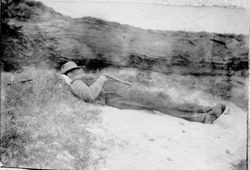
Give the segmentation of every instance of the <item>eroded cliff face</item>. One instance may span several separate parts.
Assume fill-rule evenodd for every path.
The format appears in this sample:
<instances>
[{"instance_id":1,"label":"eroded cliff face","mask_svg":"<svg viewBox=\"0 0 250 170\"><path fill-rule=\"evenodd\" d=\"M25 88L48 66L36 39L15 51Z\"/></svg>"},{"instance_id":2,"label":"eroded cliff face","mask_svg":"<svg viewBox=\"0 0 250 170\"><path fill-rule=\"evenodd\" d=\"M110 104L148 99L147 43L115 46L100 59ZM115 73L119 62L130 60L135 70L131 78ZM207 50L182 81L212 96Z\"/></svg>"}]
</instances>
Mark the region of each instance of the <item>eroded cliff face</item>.
<instances>
[{"instance_id":1,"label":"eroded cliff face","mask_svg":"<svg viewBox=\"0 0 250 170\"><path fill-rule=\"evenodd\" d=\"M85 64L89 68L96 69L100 69L107 66L124 67L131 67L167 73L189 74L196 75L232 75L236 74L245 76L248 68L248 36L244 35L213 34L202 32L197 33L183 32L159 31L145 30L126 25L122 25L118 23L109 22L94 18L87 18L73 19L62 15L58 13L38 2L34 2L28 1L11 7L10 18L8 22L13 28L19 28L20 37L10 37L11 33L3 35L4 55L5 69L9 70L31 64L42 65L46 63L53 67L58 67L65 61L72 60L80 64ZM23 12L30 15L23 17ZM10 67L11 63L14 66Z\"/></svg>"}]
</instances>

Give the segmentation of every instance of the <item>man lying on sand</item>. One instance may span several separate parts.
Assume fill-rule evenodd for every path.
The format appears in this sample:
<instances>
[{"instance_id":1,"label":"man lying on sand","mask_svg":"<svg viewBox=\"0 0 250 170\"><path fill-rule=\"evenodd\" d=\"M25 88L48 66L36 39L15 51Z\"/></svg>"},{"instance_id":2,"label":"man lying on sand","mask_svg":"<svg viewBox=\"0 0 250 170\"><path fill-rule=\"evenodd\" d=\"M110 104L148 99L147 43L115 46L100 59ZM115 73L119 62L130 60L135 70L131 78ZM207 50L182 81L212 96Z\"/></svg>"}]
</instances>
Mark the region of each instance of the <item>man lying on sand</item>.
<instances>
[{"instance_id":1,"label":"man lying on sand","mask_svg":"<svg viewBox=\"0 0 250 170\"><path fill-rule=\"evenodd\" d=\"M223 104L218 104L214 107L204 106L191 103L180 104L175 102L163 91L150 91L140 88L140 89L133 86L130 86L124 83L110 79L108 75L102 75L98 77L100 78L89 79L88 75L81 68L71 61L64 64L61 68L61 73L60 77L71 87L73 94L86 101L94 101L100 98L104 99L106 105L114 107L121 109L141 109L156 110L169 115L185 119L191 121L199 122L203 123L212 124L225 110L226 106Z\"/></svg>"}]
</instances>

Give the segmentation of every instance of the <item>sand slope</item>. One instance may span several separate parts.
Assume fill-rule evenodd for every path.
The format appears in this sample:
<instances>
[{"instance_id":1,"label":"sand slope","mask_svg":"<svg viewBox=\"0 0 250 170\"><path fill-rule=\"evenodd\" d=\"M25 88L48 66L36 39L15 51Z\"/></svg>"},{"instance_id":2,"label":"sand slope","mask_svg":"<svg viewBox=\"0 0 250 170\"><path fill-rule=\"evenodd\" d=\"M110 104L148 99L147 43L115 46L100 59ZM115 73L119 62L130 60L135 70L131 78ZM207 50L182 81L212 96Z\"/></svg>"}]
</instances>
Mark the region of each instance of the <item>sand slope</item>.
<instances>
[{"instance_id":1,"label":"sand slope","mask_svg":"<svg viewBox=\"0 0 250 170\"><path fill-rule=\"evenodd\" d=\"M245 159L246 153L246 113L235 105L231 103L226 102L228 107L224 115L212 125L208 125L191 122L159 113L153 113L149 111L120 110L115 108L107 107L103 108L102 118L103 120L101 125L90 128L89 130L98 136L96 144L99 149L98 154L102 155L102 163L98 169L107 170L105 169L114 170L157 170L184 170L226 170L233 169L232 164L237 164L240 160ZM217 101L209 101L214 104Z\"/></svg>"}]
</instances>

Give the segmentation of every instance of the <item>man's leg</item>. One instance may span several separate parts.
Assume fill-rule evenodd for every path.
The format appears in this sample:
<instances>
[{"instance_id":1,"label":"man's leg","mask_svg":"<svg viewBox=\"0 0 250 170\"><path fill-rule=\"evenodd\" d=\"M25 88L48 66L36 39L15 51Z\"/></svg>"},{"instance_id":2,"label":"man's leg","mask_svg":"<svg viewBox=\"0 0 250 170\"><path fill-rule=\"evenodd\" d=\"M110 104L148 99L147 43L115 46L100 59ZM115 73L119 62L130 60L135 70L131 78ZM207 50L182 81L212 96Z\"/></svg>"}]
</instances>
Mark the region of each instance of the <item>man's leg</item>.
<instances>
[{"instance_id":1,"label":"man's leg","mask_svg":"<svg viewBox=\"0 0 250 170\"><path fill-rule=\"evenodd\" d=\"M172 109L175 110L182 112L186 112L199 113L205 113L211 111L213 108L209 106L205 106L192 103L183 103L181 104L172 104Z\"/></svg>"},{"instance_id":2,"label":"man's leg","mask_svg":"<svg viewBox=\"0 0 250 170\"><path fill-rule=\"evenodd\" d=\"M187 120L192 121L211 124L212 123L223 113L226 107L226 106L222 104L218 104L214 107L200 105L192 103L178 103L174 102L163 92L156 92L155 96L158 96L158 101L156 105L158 109L155 109L162 112L173 116L182 118Z\"/></svg>"},{"instance_id":3,"label":"man's leg","mask_svg":"<svg viewBox=\"0 0 250 170\"><path fill-rule=\"evenodd\" d=\"M169 115L185 119L190 121L194 121L204 123L211 123L217 118L216 116L212 116L208 117L209 114L215 112L219 112L215 115L219 116L220 111L219 105L216 109L208 106L204 106L190 103L180 104L174 103L168 95L167 95L163 92L155 92L147 91L136 89L131 89L126 93L118 95L116 94L111 96L106 100L106 104L120 109L143 109L156 110Z\"/></svg>"}]
</instances>

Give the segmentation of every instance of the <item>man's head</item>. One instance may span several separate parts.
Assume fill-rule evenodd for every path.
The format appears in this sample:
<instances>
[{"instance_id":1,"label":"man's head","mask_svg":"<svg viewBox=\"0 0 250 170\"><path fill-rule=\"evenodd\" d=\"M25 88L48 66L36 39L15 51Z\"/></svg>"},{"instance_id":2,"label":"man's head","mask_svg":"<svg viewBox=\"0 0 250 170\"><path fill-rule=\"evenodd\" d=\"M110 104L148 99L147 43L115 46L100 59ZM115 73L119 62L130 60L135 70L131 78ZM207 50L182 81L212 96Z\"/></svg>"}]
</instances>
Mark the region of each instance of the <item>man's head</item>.
<instances>
[{"instance_id":1,"label":"man's head","mask_svg":"<svg viewBox=\"0 0 250 170\"><path fill-rule=\"evenodd\" d=\"M70 77L71 78L72 78L77 75L81 74L85 73L84 72L79 65L78 67L77 64L72 61L71 61L69 62L68 62L63 65L62 64L61 70L61 74L64 74Z\"/></svg>"}]
</instances>

